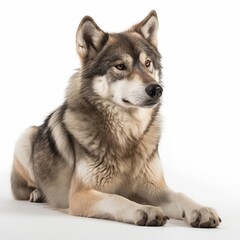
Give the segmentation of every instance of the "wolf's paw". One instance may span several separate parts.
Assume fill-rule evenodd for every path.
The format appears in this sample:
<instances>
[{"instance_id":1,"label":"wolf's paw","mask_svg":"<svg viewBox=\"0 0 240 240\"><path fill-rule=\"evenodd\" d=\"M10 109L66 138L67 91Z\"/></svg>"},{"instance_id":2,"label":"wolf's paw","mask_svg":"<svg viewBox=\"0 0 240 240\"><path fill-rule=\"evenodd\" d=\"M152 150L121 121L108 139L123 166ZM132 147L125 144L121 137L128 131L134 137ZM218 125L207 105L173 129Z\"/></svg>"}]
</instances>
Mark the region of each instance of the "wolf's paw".
<instances>
[{"instance_id":1,"label":"wolf's paw","mask_svg":"<svg viewBox=\"0 0 240 240\"><path fill-rule=\"evenodd\" d=\"M147 206L142 209L137 210L137 218L136 224L142 226L163 226L169 218L166 216L164 214L161 210L162 209L155 207Z\"/></svg>"},{"instance_id":2,"label":"wolf's paw","mask_svg":"<svg viewBox=\"0 0 240 240\"><path fill-rule=\"evenodd\" d=\"M187 222L193 227L198 228L215 228L220 224L221 220L217 213L215 209L206 207L202 207L202 208L192 210L188 212L187 211L182 214L186 215L182 217L186 217Z\"/></svg>"},{"instance_id":3,"label":"wolf's paw","mask_svg":"<svg viewBox=\"0 0 240 240\"><path fill-rule=\"evenodd\" d=\"M31 202L43 202L44 198L40 190L36 188L36 189L31 192L29 200Z\"/></svg>"}]
</instances>

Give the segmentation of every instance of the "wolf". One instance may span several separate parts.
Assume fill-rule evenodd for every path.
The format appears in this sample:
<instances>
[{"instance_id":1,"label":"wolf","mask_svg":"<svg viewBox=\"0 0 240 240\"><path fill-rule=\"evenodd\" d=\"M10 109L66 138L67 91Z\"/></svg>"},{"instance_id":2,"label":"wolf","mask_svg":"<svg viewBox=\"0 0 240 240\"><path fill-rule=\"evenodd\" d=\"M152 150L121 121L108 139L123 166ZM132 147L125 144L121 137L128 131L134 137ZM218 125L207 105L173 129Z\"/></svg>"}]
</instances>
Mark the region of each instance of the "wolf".
<instances>
[{"instance_id":1,"label":"wolf","mask_svg":"<svg viewBox=\"0 0 240 240\"><path fill-rule=\"evenodd\" d=\"M157 48L158 19L157 14L153 9L141 22L134 25L126 31L118 33L108 33L103 31L90 16L85 16L81 21L76 34L76 49L80 58L81 68L71 77L63 104L49 115L41 126L34 126L25 130L16 143L11 178L11 184L14 197L18 200L28 200L32 202L45 202L55 209L63 210L70 214L77 216L106 219L144 226L163 226L169 218L180 219L193 227L208 228L215 228L220 224L221 220L214 209L200 205L182 193L171 190L165 182L158 150L161 131L161 122L160 109L163 90L161 75L162 77L161 56Z\"/></svg>"}]
</instances>

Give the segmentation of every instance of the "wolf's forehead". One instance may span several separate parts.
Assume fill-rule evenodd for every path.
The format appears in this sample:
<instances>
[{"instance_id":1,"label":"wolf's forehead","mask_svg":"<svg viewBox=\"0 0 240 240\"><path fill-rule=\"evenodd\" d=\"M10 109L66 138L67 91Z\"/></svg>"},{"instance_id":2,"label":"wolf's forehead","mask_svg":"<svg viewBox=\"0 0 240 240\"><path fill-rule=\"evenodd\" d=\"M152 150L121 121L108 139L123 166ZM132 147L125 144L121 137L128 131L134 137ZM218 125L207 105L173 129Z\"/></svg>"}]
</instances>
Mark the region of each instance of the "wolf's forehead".
<instances>
[{"instance_id":1,"label":"wolf's forehead","mask_svg":"<svg viewBox=\"0 0 240 240\"><path fill-rule=\"evenodd\" d=\"M147 47L142 40L141 36L135 33L131 33L125 32L124 33L116 34L110 34L109 43L109 44L112 48L116 52L120 55L124 56L124 54L126 59L127 57L129 61L130 58L134 58L135 59L139 57L140 53L144 51Z\"/></svg>"},{"instance_id":2,"label":"wolf's forehead","mask_svg":"<svg viewBox=\"0 0 240 240\"><path fill-rule=\"evenodd\" d=\"M126 53L122 53L121 56L122 61L127 63L131 65L133 62L133 58L130 54Z\"/></svg>"},{"instance_id":3,"label":"wolf's forehead","mask_svg":"<svg viewBox=\"0 0 240 240\"><path fill-rule=\"evenodd\" d=\"M141 43L142 42L133 41L132 39L124 38L120 38L116 40L118 41L112 42L114 41L110 42L110 46L111 52L115 57L117 54L117 58L121 60L130 64L135 63L133 62L141 60L140 61L147 56L147 54L145 50L144 52L144 48ZM121 41L120 42L121 39L125 39Z\"/></svg>"},{"instance_id":4,"label":"wolf's forehead","mask_svg":"<svg viewBox=\"0 0 240 240\"><path fill-rule=\"evenodd\" d=\"M126 53L121 53L119 54L119 58L124 62L130 64L130 65L137 61L144 62L148 57L147 53L144 51L140 51L136 57L135 55L135 57L130 54Z\"/></svg>"}]
</instances>

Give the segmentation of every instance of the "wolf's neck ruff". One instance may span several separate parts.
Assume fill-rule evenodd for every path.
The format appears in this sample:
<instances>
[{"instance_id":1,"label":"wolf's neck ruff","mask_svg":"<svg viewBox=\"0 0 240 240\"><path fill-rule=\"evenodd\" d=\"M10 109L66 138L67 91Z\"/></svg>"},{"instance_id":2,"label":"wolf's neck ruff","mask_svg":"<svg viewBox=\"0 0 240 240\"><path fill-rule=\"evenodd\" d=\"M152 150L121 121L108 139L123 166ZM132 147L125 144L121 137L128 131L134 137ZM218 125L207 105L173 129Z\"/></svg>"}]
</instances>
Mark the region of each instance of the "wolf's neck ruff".
<instances>
[{"instance_id":1,"label":"wolf's neck ruff","mask_svg":"<svg viewBox=\"0 0 240 240\"><path fill-rule=\"evenodd\" d=\"M104 156L108 156L114 159L123 158L125 159L133 157L139 147L146 147L145 145L150 143L151 135L155 136L154 137L152 145L156 145L156 135L159 139L160 129L158 118L159 105L152 109L131 108L127 109L112 103L109 101L104 101L100 100L93 103L88 99L83 98L79 103L77 108L72 108L66 109L64 120L67 129L81 145L89 155L94 156L99 159ZM153 148L148 146L149 150ZM144 151L147 153L148 150ZM146 137L147 139L145 144Z\"/></svg>"},{"instance_id":2,"label":"wolf's neck ruff","mask_svg":"<svg viewBox=\"0 0 240 240\"><path fill-rule=\"evenodd\" d=\"M61 106L48 116L44 123L40 126L27 129L16 144L11 179L13 192L16 199L29 200L34 202L45 201L55 208L68 208L68 212L73 215L109 219L140 225L153 226L163 226L168 218L183 219L195 227L217 227L221 221L214 209L201 206L182 194L176 193L169 189L165 182L158 152L158 147L160 135L159 109L163 90L161 84L161 56L157 49L157 41L158 21L156 11L151 11L141 22L124 32L113 34L106 33L100 29L92 18L88 16L84 17L79 26L76 36L76 46L82 65L82 69L72 77L66 93L66 100Z\"/></svg>"}]
</instances>

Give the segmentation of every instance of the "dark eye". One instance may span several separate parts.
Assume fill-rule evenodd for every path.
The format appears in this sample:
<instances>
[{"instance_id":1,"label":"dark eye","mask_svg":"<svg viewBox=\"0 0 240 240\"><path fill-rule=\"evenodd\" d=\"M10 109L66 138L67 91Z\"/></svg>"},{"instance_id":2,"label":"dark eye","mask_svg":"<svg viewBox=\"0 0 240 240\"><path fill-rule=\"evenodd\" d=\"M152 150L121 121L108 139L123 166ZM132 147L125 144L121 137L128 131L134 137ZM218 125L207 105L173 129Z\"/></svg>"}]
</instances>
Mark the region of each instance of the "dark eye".
<instances>
[{"instance_id":1,"label":"dark eye","mask_svg":"<svg viewBox=\"0 0 240 240\"><path fill-rule=\"evenodd\" d=\"M145 67L148 68L150 67L152 62L150 61L152 60L146 60L145 63Z\"/></svg>"},{"instance_id":2,"label":"dark eye","mask_svg":"<svg viewBox=\"0 0 240 240\"><path fill-rule=\"evenodd\" d=\"M117 69L121 71L126 70L126 66L123 64L119 64L115 66Z\"/></svg>"}]
</instances>

